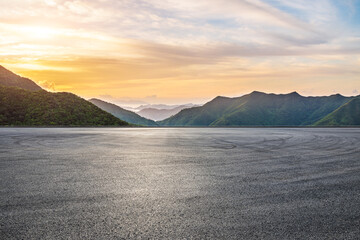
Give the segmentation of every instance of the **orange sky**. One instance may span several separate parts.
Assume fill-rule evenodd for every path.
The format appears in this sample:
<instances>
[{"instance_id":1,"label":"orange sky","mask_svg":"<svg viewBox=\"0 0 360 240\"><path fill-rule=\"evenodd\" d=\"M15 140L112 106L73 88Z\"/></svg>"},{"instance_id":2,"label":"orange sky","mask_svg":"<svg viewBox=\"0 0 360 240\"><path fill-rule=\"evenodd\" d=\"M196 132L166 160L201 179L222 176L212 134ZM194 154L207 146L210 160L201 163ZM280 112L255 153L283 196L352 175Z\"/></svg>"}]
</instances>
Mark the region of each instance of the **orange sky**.
<instances>
[{"instance_id":1,"label":"orange sky","mask_svg":"<svg viewBox=\"0 0 360 240\"><path fill-rule=\"evenodd\" d=\"M6 1L0 0L0 64L19 74L30 78L45 88L54 91L70 91L85 98L96 97L126 105L146 103L202 103L218 95L237 96L256 90L266 92L283 93L296 91L304 95L328 95L336 92L346 95L357 95L360 90L360 41L358 1L346 1L342 4L331 0L309 1L305 6L303 0L286 1L282 0L225 1L215 0L184 1L166 0L133 1L97 0L90 1L80 0L69 1L61 0Z\"/></svg>"}]
</instances>

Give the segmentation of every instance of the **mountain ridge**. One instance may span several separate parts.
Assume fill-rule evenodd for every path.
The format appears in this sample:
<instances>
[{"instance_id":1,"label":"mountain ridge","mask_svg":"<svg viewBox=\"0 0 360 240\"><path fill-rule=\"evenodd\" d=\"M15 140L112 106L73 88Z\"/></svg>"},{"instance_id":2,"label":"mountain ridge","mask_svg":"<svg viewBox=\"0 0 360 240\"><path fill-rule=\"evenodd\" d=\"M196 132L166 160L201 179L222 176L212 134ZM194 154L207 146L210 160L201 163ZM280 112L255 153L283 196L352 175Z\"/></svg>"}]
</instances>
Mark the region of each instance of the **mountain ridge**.
<instances>
[{"instance_id":1,"label":"mountain ridge","mask_svg":"<svg viewBox=\"0 0 360 240\"><path fill-rule=\"evenodd\" d=\"M257 91L239 97L231 98L218 96L213 99L199 108L193 108L182 110L176 115L162 121L158 122L161 126L302 126L311 125L318 121L355 97L345 97L339 94L317 97L306 97L302 96L296 92L292 92L287 94L269 94Z\"/></svg>"},{"instance_id":2,"label":"mountain ridge","mask_svg":"<svg viewBox=\"0 0 360 240\"><path fill-rule=\"evenodd\" d=\"M359 96L354 98L323 118L314 124L314 126L353 126L360 125L360 98Z\"/></svg>"},{"instance_id":3,"label":"mountain ridge","mask_svg":"<svg viewBox=\"0 0 360 240\"><path fill-rule=\"evenodd\" d=\"M42 90L42 88L36 84L36 83L29 79L24 77L22 77L12 72L4 67L0 65L0 85L11 87L16 87L32 91L37 91Z\"/></svg>"}]
</instances>

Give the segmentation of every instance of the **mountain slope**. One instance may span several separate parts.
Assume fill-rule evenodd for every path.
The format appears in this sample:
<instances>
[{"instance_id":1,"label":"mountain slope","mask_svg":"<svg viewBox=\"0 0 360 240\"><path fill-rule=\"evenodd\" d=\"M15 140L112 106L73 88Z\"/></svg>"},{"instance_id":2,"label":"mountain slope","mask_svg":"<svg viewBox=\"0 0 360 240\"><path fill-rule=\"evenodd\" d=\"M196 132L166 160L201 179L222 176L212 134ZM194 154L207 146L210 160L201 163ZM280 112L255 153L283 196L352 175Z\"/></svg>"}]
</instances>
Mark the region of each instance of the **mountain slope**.
<instances>
[{"instance_id":1,"label":"mountain slope","mask_svg":"<svg viewBox=\"0 0 360 240\"><path fill-rule=\"evenodd\" d=\"M163 109L151 108L147 108L140 110L137 114L143 117L157 121L160 121L170 117L178 113L182 110L191 107L188 105L182 105L169 109Z\"/></svg>"},{"instance_id":2,"label":"mountain slope","mask_svg":"<svg viewBox=\"0 0 360 240\"><path fill-rule=\"evenodd\" d=\"M314 124L316 126L351 126L360 125L360 97L357 97L346 103L325 117L319 121Z\"/></svg>"},{"instance_id":3,"label":"mountain slope","mask_svg":"<svg viewBox=\"0 0 360 240\"><path fill-rule=\"evenodd\" d=\"M300 126L313 124L351 99L340 95L334 95L327 97L304 97L295 92L288 94L267 94L255 91L250 94L235 98L218 97L207 103L201 107L186 109L182 111L174 116L159 122L160 125L167 126Z\"/></svg>"},{"instance_id":4,"label":"mountain slope","mask_svg":"<svg viewBox=\"0 0 360 240\"><path fill-rule=\"evenodd\" d=\"M137 114L133 112L124 109L114 104L109 103L98 99L93 98L88 101L92 103L103 110L113 115L118 118L133 124L141 125L146 126L157 126L157 123L153 121L140 116Z\"/></svg>"},{"instance_id":5,"label":"mountain slope","mask_svg":"<svg viewBox=\"0 0 360 240\"><path fill-rule=\"evenodd\" d=\"M32 81L30 79L19 76L6 69L0 65L0 85L7 86L9 86L21 88L26 90L35 91L42 90L42 88Z\"/></svg>"},{"instance_id":6,"label":"mountain slope","mask_svg":"<svg viewBox=\"0 0 360 240\"><path fill-rule=\"evenodd\" d=\"M0 125L11 126L47 126L51 125L56 126L125 126L129 124L121 120L104 111L87 101L71 93L51 93L44 90L38 91L31 91L13 87L0 86Z\"/></svg>"}]
</instances>

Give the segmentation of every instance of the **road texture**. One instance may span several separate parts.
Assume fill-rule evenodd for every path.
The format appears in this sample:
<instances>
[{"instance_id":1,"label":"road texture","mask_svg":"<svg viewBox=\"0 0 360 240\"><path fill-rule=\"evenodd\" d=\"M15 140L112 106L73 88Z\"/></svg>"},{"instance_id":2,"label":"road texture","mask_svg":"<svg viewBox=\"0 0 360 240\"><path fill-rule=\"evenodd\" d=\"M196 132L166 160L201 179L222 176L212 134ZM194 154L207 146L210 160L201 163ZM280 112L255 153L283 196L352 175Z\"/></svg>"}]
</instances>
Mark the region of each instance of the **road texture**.
<instances>
[{"instance_id":1,"label":"road texture","mask_svg":"<svg viewBox=\"0 0 360 240\"><path fill-rule=\"evenodd\" d=\"M242 128L231 129L191 128L49 128L1 128L0 133L0 239L360 239L360 129Z\"/></svg>"}]
</instances>

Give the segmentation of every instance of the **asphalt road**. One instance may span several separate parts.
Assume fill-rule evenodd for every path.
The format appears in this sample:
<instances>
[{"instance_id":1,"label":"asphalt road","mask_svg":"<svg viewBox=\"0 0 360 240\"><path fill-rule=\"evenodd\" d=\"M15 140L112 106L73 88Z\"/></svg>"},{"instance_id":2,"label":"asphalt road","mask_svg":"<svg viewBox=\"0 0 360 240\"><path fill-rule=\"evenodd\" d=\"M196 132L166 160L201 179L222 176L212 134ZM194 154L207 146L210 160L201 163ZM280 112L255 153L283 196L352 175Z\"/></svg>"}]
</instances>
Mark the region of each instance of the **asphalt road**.
<instances>
[{"instance_id":1,"label":"asphalt road","mask_svg":"<svg viewBox=\"0 0 360 240\"><path fill-rule=\"evenodd\" d=\"M129 128L123 129L99 128L52 128L1 128L0 133L0 239L360 239L360 129L246 129L172 128L162 129Z\"/></svg>"}]
</instances>

